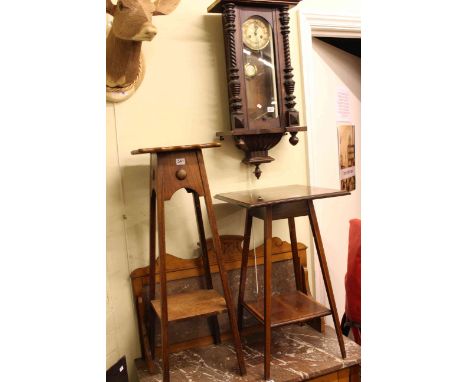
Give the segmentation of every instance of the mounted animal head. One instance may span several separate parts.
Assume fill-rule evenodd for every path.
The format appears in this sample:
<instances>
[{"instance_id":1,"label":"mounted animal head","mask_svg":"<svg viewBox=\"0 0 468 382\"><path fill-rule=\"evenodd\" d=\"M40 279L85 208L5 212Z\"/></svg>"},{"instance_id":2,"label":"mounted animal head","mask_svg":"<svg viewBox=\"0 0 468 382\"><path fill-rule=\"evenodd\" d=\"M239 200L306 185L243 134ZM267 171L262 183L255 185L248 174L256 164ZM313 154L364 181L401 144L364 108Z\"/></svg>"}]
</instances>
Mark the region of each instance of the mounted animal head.
<instances>
[{"instance_id":1,"label":"mounted animal head","mask_svg":"<svg viewBox=\"0 0 468 382\"><path fill-rule=\"evenodd\" d=\"M140 84L144 75L144 65L141 53L141 41L151 41L158 32L152 21L152 16L167 15L176 9L181 0L118 0L115 5L111 0L106 0L106 12L113 16L112 26L108 33L106 51L106 84L108 101L118 102L128 98Z\"/></svg>"}]
</instances>

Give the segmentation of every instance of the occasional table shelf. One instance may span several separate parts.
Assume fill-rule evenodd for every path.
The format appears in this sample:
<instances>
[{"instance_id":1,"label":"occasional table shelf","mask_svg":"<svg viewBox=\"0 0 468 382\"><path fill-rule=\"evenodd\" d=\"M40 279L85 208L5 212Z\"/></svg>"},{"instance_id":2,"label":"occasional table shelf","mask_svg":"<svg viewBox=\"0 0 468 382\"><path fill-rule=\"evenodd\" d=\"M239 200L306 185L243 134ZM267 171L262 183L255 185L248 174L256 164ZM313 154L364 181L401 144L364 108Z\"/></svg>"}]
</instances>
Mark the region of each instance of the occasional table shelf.
<instances>
[{"instance_id":1,"label":"occasional table shelf","mask_svg":"<svg viewBox=\"0 0 468 382\"><path fill-rule=\"evenodd\" d=\"M215 289L208 289L206 290L199 290L192 292L182 293L168 296L168 321L173 322L196 317L205 317L216 314L220 314L226 312L227 308L225 300ZM161 317L161 304L160 300L153 300L151 303L153 308L158 316Z\"/></svg>"},{"instance_id":2,"label":"occasional table shelf","mask_svg":"<svg viewBox=\"0 0 468 382\"><path fill-rule=\"evenodd\" d=\"M272 295L271 298L271 327L275 327L308 320L332 314L331 310L320 304L309 296L299 291L292 291L294 292ZM249 302L244 302L244 307L253 314L255 318L264 324L264 299L260 297L257 301Z\"/></svg>"}]
</instances>

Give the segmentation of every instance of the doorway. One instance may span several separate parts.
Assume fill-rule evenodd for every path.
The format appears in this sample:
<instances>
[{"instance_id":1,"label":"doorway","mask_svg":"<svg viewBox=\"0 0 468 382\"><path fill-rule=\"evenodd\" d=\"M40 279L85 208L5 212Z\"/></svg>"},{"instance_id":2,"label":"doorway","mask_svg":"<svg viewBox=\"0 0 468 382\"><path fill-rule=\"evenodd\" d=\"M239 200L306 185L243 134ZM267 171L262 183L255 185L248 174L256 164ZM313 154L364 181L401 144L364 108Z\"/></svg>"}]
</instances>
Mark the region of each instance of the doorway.
<instances>
[{"instance_id":1,"label":"doorway","mask_svg":"<svg viewBox=\"0 0 468 382\"><path fill-rule=\"evenodd\" d=\"M308 149L309 181L311 186L340 189L340 177L338 127L343 124L354 125L355 141L355 190L348 196L321 201L317 203L317 212L332 283L339 317L344 313L346 293L345 295L344 279L347 267L349 220L361 217L361 69L360 46L360 18L352 16L329 16L321 14L303 13L299 17L301 32L301 50L303 70L304 97L308 130ZM314 276L312 281L315 288L315 297L320 303L328 305L327 297L319 267L312 267ZM347 121L343 123L339 110L339 96L345 97L349 107ZM312 264L318 264L317 256L313 254ZM333 325L331 318L326 317L327 324Z\"/></svg>"},{"instance_id":2,"label":"doorway","mask_svg":"<svg viewBox=\"0 0 468 382\"><path fill-rule=\"evenodd\" d=\"M355 173L356 185L350 196L322 201L317 205L317 212L321 225L322 235L329 265L331 279L334 290L336 303L340 317L344 313L345 299L344 279L347 267L349 220L361 217L361 138L361 59L355 55L316 37L312 37L312 46L313 58L312 75L314 82L312 100L312 124L309 128L314 141L313 150L309 155L309 160L313 162L313 171L312 178L316 186L340 189L340 179L338 133L338 127L342 125L353 125L355 134ZM341 121L337 112L339 95L345 94L349 103L349 117L347 121ZM326 295L321 276L316 274L316 289L317 297L322 303L326 303Z\"/></svg>"}]
</instances>

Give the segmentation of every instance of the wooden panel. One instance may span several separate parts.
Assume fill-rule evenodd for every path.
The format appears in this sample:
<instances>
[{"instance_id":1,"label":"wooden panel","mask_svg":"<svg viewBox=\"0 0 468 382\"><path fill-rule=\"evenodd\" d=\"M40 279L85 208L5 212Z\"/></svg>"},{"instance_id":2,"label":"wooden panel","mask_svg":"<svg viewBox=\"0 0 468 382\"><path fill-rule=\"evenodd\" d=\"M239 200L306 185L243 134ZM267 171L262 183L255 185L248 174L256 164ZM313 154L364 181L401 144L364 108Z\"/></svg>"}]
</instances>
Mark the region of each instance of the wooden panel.
<instances>
[{"instance_id":1,"label":"wooden panel","mask_svg":"<svg viewBox=\"0 0 468 382\"><path fill-rule=\"evenodd\" d=\"M295 201L327 198L347 195L351 195L349 191L345 191L330 189L313 187L301 185L292 185L288 186L284 186L252 190L234 192L215 195L215 198L221 200L237 205L248 208L261 207L269 205Z\"/></svg>"},{"instance_id":2,"label":"wooden panel","mask_svg":"<svg viewBox=\"0 0 468 382\"><path fill-rule=\"evenodd\" d=\"M168 296L168 321L172 322L194 317L202 317L225 312L227 309L225 299L216 291L212 289L208 289ZM154 300L150 302L158 316L161 317L161 300Z\"/></svg>"},{"instance_id":3,"label":"wooden panel","mask_svg":"<svg viewBox=\"0 0 468 382\"><path fill-rule=\"evenodd\" d=\"M331 310L320 304L310 297L299 291L294 291L286 294L279 294L271 296L271 326L273 327L306 320L331 314ZM246 308L258 319L263 323L264 317L264 305L263 298L259 298L257 301L244 303Z\"/></svg>"},{"instance_id":4,"label":"wooden panel","mask_svg":"<svg viewBox=\"0 0 468 382\"><path fill-rule=\"evenodd\" d=\"M349 382L350 374L350 370L351 369L348 368L341 370L315 378L307 380L307 381L316 382Z\"/></svg>"},{"instance_id":5,"label":"wooden panel","mask_svg":"<svg viewBox=\"0 0 468 382\"><path fill-rule=\"evenodd\" d=\"M310 379L307 381L320 382L339 382L339 379L338 372L334 372L317 378Z\"/></svg>"},{"instance_id":6,"label":"wooden panel","mask_svg":"<svg viewBox=\"0 0 468 382\"><path fill-rule=\"evenodd\" d=\"M348 368L346 369L345 369L338 371L338 377L337 382L349 382L350 378L350 369Z\"/></svg>"},{"instance_id":7,"label":"wooden panel","mask_svg":"<svg viewBox=\"0 0 468 382\"><path fill-rule=\"evenodd\" d=\"M164 201L170 200L175 192L183 188L195 191L199 196L203 196L205 194L201 177L197 155L198 150L191 151L160 153L157 158L158 162L157 170L161 173L156 175L164 180L161 186L156 191L156 193L162 193ZM179 171L185 172L183 177L178 177Z\"/></svg>"},{"instance_id":8,"label":"wooden panel","mask_svg":"<svg viewBox=\"0 0 468 382\"><path fill-rule=\"evenodd\" d=\"M360 365L357 365L350 368L350 375L349 382L360 382L361 380L361 369Z\"/></svg>"},{"instance_id":9,"label":"wooden panel","mask_svg":"<svg viewBox=\"0 0 468 382\"><path fill-rule=\"evenodd\" d=\"M299 201L292 201L292 202L273 205L273 220L277 220L289 218L293 217L308 216L308 205L306 200L301 200ZM265 218L265 207L257 207L249 209L249 213L256 218L264 220Z\"/></svg>"}]
</instances>

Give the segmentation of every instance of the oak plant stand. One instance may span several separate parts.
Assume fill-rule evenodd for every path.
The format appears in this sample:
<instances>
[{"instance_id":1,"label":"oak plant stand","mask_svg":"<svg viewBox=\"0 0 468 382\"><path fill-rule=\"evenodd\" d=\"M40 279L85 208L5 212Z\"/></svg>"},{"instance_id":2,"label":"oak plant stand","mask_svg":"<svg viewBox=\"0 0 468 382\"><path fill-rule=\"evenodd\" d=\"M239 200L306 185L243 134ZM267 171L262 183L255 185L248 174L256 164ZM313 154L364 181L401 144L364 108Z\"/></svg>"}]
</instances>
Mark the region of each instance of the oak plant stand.
<instances>
[{"instance_id":1,"label":"oak plant stand","mask_svg":"<svg viewBox=\"0 0 468 382\"><path fill-rule=\"evenodd\" d=\"M208 317L212 335L215 343L220 343L220 332L216 314L228 312L231 329L240 372L243 376L246 371L235 313L222 256L221 245L212 203L205 167L201 149L206 148L220 147L219 143L204 144L168 147L162 147L134 150L131 154L150 154L150 289L150 298L153 311L159 318L161 323L161 345L163 378L164 382L169 381L169 352L168 323L195 317ZM169 200L175 192L183 188L193 195L194 204L206 284L207 289L167 296L165 232L164 202ZM205 234L200 205L200 196L205 198L208 218L212 233L214 250L219 268L219 272L224 293L224 297L214 290L211 275ZM150 366L155 356L155 320L150 318L150 339L149 350L145 352L146 363ZM155 243L156 219L157 223L159 253L160 295L159 301L155 297L156 287L156 258Z\"/></svg>"},{"instance_id":2,"label":"oak plant stand","mask_svg":"<svg viewBox=\"0 0 468 382\"><path fill-rule=\"evenodd\" d=\"M325 255L313 201L318 199L349 195L349 191L341 191L304 186L295 185L228 193L216 195L217 199L246 208L246 215L238 303L238 323L241 330L243 323L243 309L247 309L258 321L264 325L264 339L265 343L264 358L264 380L270 380L271 340L271 328L294 323L303 322L328 315L332 315L342 357L346 359L346 353ZM310 223L329 302L330 309L316 302L305 290L300 269L294 217L308 216ZM271 260L272 238L272 220L288 219L293 258L294 271L296 284L296 290L286 294L271 295L271 278L272 264ZM264 296L254 301L244 301L250 238L253 217L264 220Z\"/></svg>"}]
</instances>

